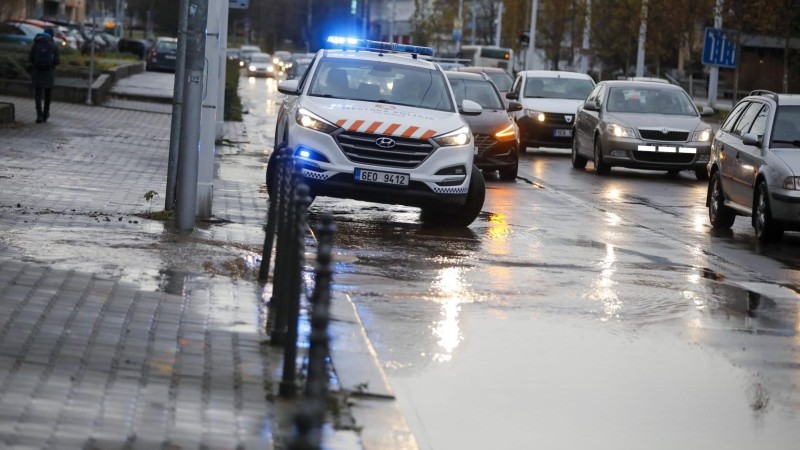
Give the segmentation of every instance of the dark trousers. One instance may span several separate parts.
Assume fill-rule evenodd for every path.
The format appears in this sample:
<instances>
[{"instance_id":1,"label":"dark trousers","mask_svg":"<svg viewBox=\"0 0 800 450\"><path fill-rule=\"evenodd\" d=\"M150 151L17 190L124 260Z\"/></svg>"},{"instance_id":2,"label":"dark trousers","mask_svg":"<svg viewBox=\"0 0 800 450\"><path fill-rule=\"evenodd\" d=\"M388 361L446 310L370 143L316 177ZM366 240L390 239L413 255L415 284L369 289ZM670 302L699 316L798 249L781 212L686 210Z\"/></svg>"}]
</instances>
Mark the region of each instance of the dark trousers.
<instances>
[{"instance_id":1,"label":"dark trousers","mask_svg":"<svg viewBox=\"0 0 800 450\"><path fill-rule=\"evenodd\" d=\"M34 87L35 93L35 102L37 117L46 119L49 115L50 106L52 89L43 87L36 86ZM42 101L44 98L44 105L42 105Z\"/></svg>"}]
</instances>

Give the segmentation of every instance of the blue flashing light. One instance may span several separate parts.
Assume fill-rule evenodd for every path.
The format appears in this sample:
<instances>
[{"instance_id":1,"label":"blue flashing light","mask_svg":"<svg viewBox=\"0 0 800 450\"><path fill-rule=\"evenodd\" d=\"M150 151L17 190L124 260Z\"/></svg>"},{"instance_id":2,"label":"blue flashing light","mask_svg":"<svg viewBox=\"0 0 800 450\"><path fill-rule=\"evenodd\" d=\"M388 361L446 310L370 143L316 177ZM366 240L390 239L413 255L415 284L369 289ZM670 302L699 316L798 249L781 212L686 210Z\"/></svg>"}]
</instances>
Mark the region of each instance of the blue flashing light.
<instances>
[{"instance_id":1,"label":"blue flashing light","mask_svg":"<svg viewBox=\"0 0 800 450\"><path fill-rule=\"evenodd\" d=\"M407 53L425 56L433 56L433 49L429 47L416 46L396 43L368 40L349 37L333 36L329 36L327 39L328 44L339 47L349 48L357 50L377 51L384 52Z\"/></svg>"},{"instance_id":2,"label":"blue flashing light","mask_svg":"<svg viewBox=\"0 0 800 450\"><path fill-rule=\"evenodd\" d=\"M297 152L298 156L299 156L303 158L309 158L311 154L308 150L302 149Z\"/></svg>"}]
</instances>

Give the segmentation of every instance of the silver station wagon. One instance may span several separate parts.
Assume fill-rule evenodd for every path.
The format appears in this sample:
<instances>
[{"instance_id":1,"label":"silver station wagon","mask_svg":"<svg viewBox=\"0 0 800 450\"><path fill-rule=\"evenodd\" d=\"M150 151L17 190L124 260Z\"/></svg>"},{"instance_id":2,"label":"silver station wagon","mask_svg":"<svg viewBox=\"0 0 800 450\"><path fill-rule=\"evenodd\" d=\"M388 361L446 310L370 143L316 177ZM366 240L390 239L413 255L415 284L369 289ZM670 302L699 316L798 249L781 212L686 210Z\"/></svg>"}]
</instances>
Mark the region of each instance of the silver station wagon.
<instances>
[{"instance_id":1,"label":"silver station wagon","mask_svg":"<svg viewBox=\"0 0 800 450\"><path fill-rule=\"evenodd\" d=\"M738 215L751 217L756 236L761 241L776 241L781 239L785 230L800 230L800 95L781 95L760 89L738 102L720 129L713 137L711 159L708 166L710 177L707 200L710 222L715 229L729 229Z\"/></svg>"}]
</instances>

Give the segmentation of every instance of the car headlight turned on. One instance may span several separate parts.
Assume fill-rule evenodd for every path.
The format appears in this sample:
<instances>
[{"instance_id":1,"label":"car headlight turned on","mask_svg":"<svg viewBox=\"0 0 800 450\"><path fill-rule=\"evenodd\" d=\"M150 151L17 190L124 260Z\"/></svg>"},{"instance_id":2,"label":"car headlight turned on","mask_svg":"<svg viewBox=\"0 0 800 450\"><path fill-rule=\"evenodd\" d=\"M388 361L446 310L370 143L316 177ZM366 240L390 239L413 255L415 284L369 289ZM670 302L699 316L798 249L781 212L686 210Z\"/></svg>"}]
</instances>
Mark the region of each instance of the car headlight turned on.
<instances>
[{"instance_id":1,"label":"car headlight turned on","mask_svg":"<svg viewBox=\"0 0 800 450\"><path fill-rule=\"evenodd\" d=\"M508 126L495 133L494 136L497 140L502 141L506 141L516 139L517 133L515 128L512 124Z\"/></svg>"},{"instance_id":2,"label":"car headlight turned on","mask_svg":"<svg viewBox=\"0 0 800 450\"><path fill-rule=\"evenodd\" d=\"M635 138L636 136L632 128L622 126L617 124L607 124L607 131L611 136L623 138Z\"/></svg>"},{"instance_id":3,"label":"car headlight turned on","mask_svg":"<svg viewBox=\"0 0 800 450\"><path fill-rule=\"evenodd\" d=\"M711 138L712 134L712 130L709 128L697 131L693 134L693 141L704 142L708 142Z\"/></svg>"},{"instance_id":4,"label":"car headlight turned on","mask_svg":"<svg viewBox=\"0 0 800 450\"><path fill-rule=\"evenodd\" d=\"M800 177L799 177L790 176L785 178L783 184L783 188L789 190L800 190Z\"/></svg>"},{"instance_id":5,"label":"car headlight turned on","mask_svg":"<svg viewBox=\"0 0 800 450\"><path fill-rule=\"evenodd\" d=\"M525 109L524 111L525 115L526 115L532 119L540 122L544 122L546 119L546 115L542 112L537 111L533 110Z\"/></svg>"},{"instance_id":6,"label":"car headlight turned on","mask_svg":"<svg viewBox=\"0 0 800 450\"><path fill-rule=\"evenodd\" d=\"M450 146L459 146L468 144L471 140L471 136L469 128L465 126L454 131L440 136L433 139L439 144L439 145L443 147Z\"/></svg>"},{"instance_id":7,"label":"car headlight turned on","mask_svg":"<svg viewBox=\"0 0 800 450\"><path fill-rule=\"evenodd\" d=\"M330 133L336 130L336 126L326 121L303 108L300 108L296 114L296 121L300 126L325 133Z\"/></svg>"},{"instance_id":8,"label":"car headlight turned on","mask_svg":"<svg viewBox=\"0 0 800 450\"><path fill-rule=\"evenodd\" d=\"M249 67L249 71L252 71L254 72L258 69L254 66L252 65L250 66Z\"/></svg>"},{"instance_id":9,"label":"car headlight turned on","mask_svg":"<svg viewBox=\"0 0 800 450\"><path fill-rule=\"evenodd\" d=\"M274 66L270 66L272 65L268 66L267 71L269 72L273 72L274 70Z\"/></svg>"}]
</instances>

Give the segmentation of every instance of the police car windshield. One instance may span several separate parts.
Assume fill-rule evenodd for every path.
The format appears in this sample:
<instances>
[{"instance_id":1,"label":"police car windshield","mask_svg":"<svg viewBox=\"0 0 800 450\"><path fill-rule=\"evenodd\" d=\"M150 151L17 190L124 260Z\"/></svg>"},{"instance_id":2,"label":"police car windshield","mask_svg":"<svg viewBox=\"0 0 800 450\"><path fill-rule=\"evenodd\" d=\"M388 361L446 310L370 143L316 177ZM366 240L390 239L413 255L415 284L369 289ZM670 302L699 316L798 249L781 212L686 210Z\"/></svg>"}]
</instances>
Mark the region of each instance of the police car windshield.
<instances>
[{"instance_id":1,"label":"police car windshield","mask_svg":"<svg viewBox=\"0 0 800 450\"><path fill-rule=\"evenodd\" d=\"M344 99L396 104L435 110L455 112L444 76L440 71L403 64L395 64L388 62L338 58L325 58L320 61L309 89L309 95Z\"/></svg>"},{"instance_id":2,"label":"police car windshield","mask_svg":"<svg viewBox=\"0 0 800 450\"><path fill-rule=\"evenodd\" d=\"M474 101L480 105L483 109L492 110L505 110L503 102L489 80L479 80L449 79L457 104L461 104L465 99Z\"/></svg>"}]
</instances>

